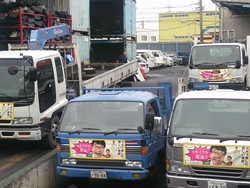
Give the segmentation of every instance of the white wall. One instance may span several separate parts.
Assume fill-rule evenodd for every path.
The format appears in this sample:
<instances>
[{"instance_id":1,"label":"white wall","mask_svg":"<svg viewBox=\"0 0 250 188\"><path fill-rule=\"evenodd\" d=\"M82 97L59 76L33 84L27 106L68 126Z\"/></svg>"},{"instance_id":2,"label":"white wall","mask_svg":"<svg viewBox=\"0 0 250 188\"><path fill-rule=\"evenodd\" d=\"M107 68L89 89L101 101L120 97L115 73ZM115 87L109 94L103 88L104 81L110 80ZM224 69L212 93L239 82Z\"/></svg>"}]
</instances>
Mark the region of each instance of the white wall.
<instances>
[{"instance_id":1,"label":"white wall","mask_svg":"<svg viewBox=\"0 0 250 188\"><path fill-rule=\"evenodd\" d=\"M159 34L157 30L147 29L137 28L137 43L141 43L154 42L159 42ZM142 40L143 35L144 37L145 35L147 39L146 41ZM156 41L153 41L151 37L157 38L156 39Z\"/></svg>"}]
</instances>

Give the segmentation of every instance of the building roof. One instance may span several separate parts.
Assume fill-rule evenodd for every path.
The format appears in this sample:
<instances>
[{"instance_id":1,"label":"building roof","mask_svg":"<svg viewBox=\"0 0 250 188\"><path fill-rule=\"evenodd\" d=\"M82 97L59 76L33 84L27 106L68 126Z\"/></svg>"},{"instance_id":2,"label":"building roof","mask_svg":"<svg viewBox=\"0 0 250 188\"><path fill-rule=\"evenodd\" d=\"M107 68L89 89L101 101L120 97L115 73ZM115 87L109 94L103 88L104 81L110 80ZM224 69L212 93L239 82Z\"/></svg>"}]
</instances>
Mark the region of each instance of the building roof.
<instances>
[{"instance_id":1,"label":"building roof","mask_svg":"<svg viewBox=\"0 0 250 188\"><path fill-rule=\"evenodd\" d=\"M70 101L71 102L92 101L138 101L146 103L151 100L157 97L157 96L150 92L144 91L107 91L105 92L94 92L86 94L85 94Z\"/></svg>"},{"instance_id":2,"label":"building roof","mask_svg":"<svg viewBox=\"0 0 250 188\"><path fill-rule=\"evenodd\" d=\"M19 54L22 54L26 56L32 56L34 61L36 61L36 60L41 58L48 57L56 55L60 54L59 53L58 51L39 50L29 50L27 51L0 51L0 58L21 58L23 57Z\"/></svg>"},{"instance_id":3,"label":"building roof","mask_svg":"<svg viewBox=\"0 0 250 188\"><path fill-rule=\"evenodd\" d=\"M197 91L195 91L187 92L183 93L176 98L176 100L183 99L245 99L250 100L250 96L248 91L239 91L219 89L217 90Z\"/></svg>"},{"instance_id":4,"label":"building roof","mask_svg":"<svg viewBox=\"0 0 250 188\"><path fill-rule=\"evenodd\" d=\"M185 14L194 13L198 14L201 12L197 11L188 11L182 12L179 11L175 12L163 12L158 14L160 15L164 14L162 15L167 14ZM212 10L206 10L208 11L203 11L203 13L213 13L216 11Z\"/></svg>"},{"instance_id":5,"label":"building roof","mask_svg":"<svg viewBox=\"0 0 250 188\"><path fill-rule=\"evenodd\" d=\"M250 7L250 3L249 0L212 0L213 3L220 4L220 6L228 8L230 10L234 10L232 11L236 12L241 15L244 14L249 14Z\"/></svg>"}]
</instances>

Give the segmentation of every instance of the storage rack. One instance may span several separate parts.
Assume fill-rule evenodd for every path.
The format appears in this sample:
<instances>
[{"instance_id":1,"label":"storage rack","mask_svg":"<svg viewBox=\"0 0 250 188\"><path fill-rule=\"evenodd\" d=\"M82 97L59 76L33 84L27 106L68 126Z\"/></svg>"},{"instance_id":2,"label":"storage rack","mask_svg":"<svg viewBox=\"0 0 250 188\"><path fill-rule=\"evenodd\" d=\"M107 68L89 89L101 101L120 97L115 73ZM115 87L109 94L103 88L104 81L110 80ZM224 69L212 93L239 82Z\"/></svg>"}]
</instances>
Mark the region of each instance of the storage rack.
<instances>
[{"instance_id":1,"label":"storage rack","mask_svg":"<svg viewBox=\"0 0 250 188\"><path fill-rule=\"evenodd\" d=\"M56 17L52 15L52 13L51 11L49 16L38 14L28 13L22 12L22 7L19 7L19 12L15 13L0 13L1 14L7 15L10 14L19 14L19 26L0 26L0 29L19 29L20 33L20 39L18 40L0 40L0 42L17 42L21 44L24 44L26 41L28 44L28 40L24 40L23 37L23 29L27 28L28 29L33 29L35 30L40 28L38 27L23 26L23 22L22 17L23 15L27 15L38 16L47 18L47 27L52 27L53 21L53 19L56 19L68 21L70 22L70 31L72 34L72 17L70 14L70 18L68 18ZM51 39L52 40L48 40L47 43L57 43L62 41L55 41ZM72 38L71 36L70 42L72 43Z\"/></svg>"}]
</instances>

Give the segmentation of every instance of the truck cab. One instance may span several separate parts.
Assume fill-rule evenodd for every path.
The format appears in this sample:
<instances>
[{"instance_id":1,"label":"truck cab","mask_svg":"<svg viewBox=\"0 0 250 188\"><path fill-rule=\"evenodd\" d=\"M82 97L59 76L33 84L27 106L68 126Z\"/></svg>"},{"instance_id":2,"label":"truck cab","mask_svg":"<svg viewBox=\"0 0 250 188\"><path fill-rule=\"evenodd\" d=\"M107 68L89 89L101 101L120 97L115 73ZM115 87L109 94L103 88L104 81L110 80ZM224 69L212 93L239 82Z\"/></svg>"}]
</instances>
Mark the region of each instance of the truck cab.
<instances>
[{"instance_id":1,"label":"truck cab","mask_svg":"<svg viewBox=\"0 0 250 188\"><path fill-rule=\"evenodd\" d=\"M58 128L59 120L64 107L67 103L66 94L66 83L60 53L56 51L1 51L0 54L0 99L1 103L0 106L1 110L0 121L0 139L33 140L40 140L43 138L44 145L49 148L55 148L56 146L55 134ZM48 121L49 124L45 125L45 117Z\"/></svg>"},{"instance_id":2,"label":"truck cab","mask_svg":"<svg viewBox=\"0 0 250 188\"><path fill-rule=\"evenodd\" d=\"M249 159L249 138L250 131L248 126L250 119L250 97L248 91L218 90L211 90L209 91L198 91L186 92L178 96L175 101L169 124L167 144L167 180L169 188L176 187L206 187L210 188L215 187L231 188L240 187L249 187L250 182Z\"/></svg>"},{"instance_id":3,"label":"truck cab","mask_svg":"<svg viewBox=\"0 0 250 188\"><path fill-rule=\"evenodd\" d=\"M87 93L69 102L66 107L61 120L58 133L58 160L57 173L62 176L98 179L142 180L149 179L149 183L156 185L161 181L165 179L165 140L167 121L166 112L170 115L171 107L170 100L165 100L164 106L167 106L167 111L161 108L161 102L156 94L145 91L136 91L140 88L120 88L115 90L110 88L110 90Z\"/></svg>"},{"instance_id":4,"label":"truck cab","mask_svg":"<svg viewBox=\"0 0 250 188\"><path fill-rule=\"evenodd\" d=\"M193 82L209 82L210 88L215 89L226 89L245 90L247 82L247 71L248 57L246 53L245 45L238 43L217 43L213 44L202 44L193 46L189 62L189 67L188 88L191 89L193 88Z\"/></svg>"}]
</instances>

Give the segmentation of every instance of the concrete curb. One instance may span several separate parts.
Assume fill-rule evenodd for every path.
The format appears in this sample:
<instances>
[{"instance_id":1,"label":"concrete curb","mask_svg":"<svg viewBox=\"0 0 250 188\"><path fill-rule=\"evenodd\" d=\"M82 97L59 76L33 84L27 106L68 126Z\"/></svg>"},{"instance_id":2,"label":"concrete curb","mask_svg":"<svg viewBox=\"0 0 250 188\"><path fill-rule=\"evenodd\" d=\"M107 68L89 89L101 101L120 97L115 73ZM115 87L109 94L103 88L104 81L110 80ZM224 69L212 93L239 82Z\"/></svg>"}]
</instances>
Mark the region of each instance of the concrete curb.
<instances>
[{"instance_id":1,"label":"concrete curb","mask_svg":"<svg viewBox=\"0 0 250 188\"><path fill-rule=\"evenodd\" d=\"M49 186L50 187L57 187L57 180L61 178L57 177L56 169L57 163L57 152L55 148L54 150L43 156L37 160L31 163L22 169L13 174L9 177L5 179L0 182L0 188L6 188L27 187L35 187L40 188Z\"/></svg>"}]
</instances>

